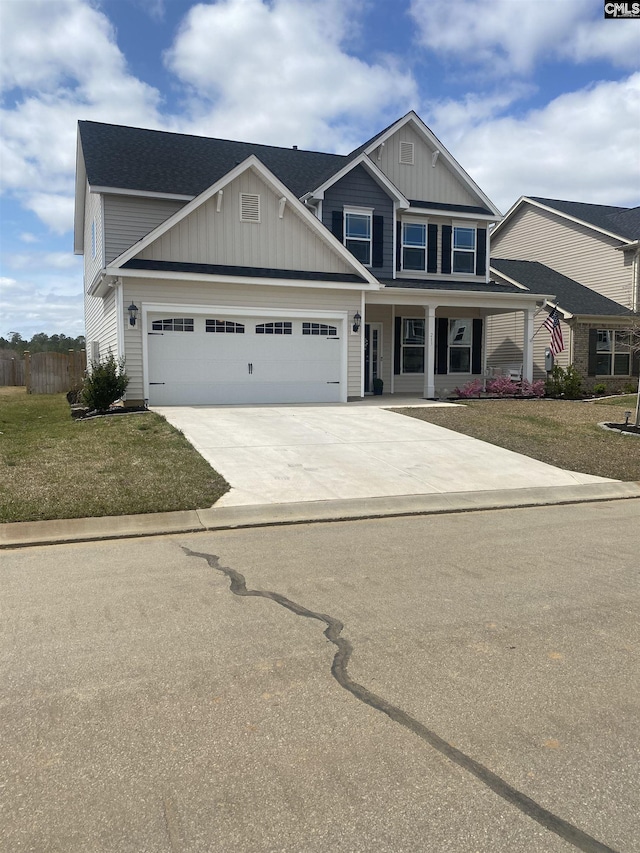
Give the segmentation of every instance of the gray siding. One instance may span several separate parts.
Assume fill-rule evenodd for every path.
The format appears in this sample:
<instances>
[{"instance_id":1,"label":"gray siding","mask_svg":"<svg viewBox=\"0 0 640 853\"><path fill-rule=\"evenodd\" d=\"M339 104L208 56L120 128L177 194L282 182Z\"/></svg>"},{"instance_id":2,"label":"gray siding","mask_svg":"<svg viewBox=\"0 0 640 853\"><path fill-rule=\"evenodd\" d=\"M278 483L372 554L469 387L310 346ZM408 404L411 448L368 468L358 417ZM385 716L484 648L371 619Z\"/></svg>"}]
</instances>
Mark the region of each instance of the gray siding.
<instances>
[{"instance_id":1,"label":"gray siding","mask_svg":"<svg viewBox=\"0 0 640 853\"><path fill-rule=\"evenodd\" d=\"M103 246L104 224L103 224L101 195L96 193L90 193L87 183L85 194L84 248L84 293L88 289L103 265ZM94 258L92 250L92 225L95 221L96 253Z\"/></svg>"},{"instance_id":2,"label":"gray siding","mask_svg":"<svg viewBox=\"0 0 640 853\"><path fill-rule=\"evenodd\" d=\"M491 253L493 257L538 261L615 301L630 308L632 304L633 268L630 254L619 251L620 242L585 226L567 220L556 214L526 204L491 239Z\"/></svg>"},{"instance_id":3,"label":"gray siding","mask_svg":"<svg viewBox=\"0 0 640 853\"><path fill-rule=\"evenodd\" d=\"M383 266L372 268L372 272L378 277L392 277L394 264L393 247L394 212L392 200L361 165L356 167L326 191L322 207L322 222L331 232L333 211L343 211L344 206L349 206L373 208L373 215L383 216Z\"/></svg>"},{"instance_id":4,"label":"gray siding","mask_svg":"<svg viewBox=\"0 0 640 853\"><path fill-rule=\"evenodd\" d=\"M521 364L523 360L523 337L524 329L523 312L512 312L488 317L486 330L487 364L490 368L505 368L511 365ZM537 314L534 321L533 358L534 364L533 379L537 380L546 378L544 354L550 343L549 331L540 327L547 315L546 310ZM564 351L556 356L555 363L564 368L570 363L571 351L571 329L566 323L562 322L563 339L565 347Z\"/></svg>"},{"instance_id":5,"label":"gray siding","mask_svg":"<svg viewBox=\"0 0 640 853\"><path fill-rule=\"evenodd\" d=\"M106 262L110 262L184 206L185 201L134 197L136 196L104 194L104 222Z\"/></svg>"}]
</instances>

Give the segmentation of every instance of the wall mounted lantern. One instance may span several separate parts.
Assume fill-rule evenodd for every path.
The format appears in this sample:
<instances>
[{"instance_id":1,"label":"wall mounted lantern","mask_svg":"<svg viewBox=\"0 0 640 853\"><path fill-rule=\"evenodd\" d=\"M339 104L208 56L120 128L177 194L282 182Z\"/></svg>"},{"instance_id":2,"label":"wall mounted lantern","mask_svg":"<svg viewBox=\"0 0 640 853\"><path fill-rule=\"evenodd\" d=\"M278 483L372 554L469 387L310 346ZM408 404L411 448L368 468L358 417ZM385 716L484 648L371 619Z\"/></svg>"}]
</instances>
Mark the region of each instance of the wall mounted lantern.
<instances>
[{"instance_id":1,"label":"wall mounted lantern","mask_svg":"<svg viewBox=\"0 0 640 853\"><path fill-rule=\"evenodd\" d=\"M356 312L353 319L353 332L357 333L359 331L361 323L361 316L359 312Z\"/></svg>"},{"instance_id":2,"label":"wall mounted lantern","mask_svg":"<svg viewBox=\"0 0 640 853\"><path fill-rule=\"evenodd\" d=\"M128 307L129 317L129 322L132 327L136 326L136 321L139 308L132 302Z\"/></svg>"}]
</instances>

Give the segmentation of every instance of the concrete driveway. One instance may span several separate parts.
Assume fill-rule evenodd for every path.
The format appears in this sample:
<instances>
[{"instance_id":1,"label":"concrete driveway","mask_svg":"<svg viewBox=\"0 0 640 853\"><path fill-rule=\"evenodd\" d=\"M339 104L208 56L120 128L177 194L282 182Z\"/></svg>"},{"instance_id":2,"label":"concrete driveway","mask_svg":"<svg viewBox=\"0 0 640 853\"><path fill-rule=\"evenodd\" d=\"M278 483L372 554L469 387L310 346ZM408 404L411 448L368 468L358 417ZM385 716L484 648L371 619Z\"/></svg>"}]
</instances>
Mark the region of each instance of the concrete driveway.
<instances>
[{"instance_id":1,"label":"concrete driveway","mask_svg":"<svg viewBox=\"0 0 640 853\"><path fill-rule=\"evenodd\" d=\"M215 506L233 506L327 500L563 486L611 481L604 478L567 471L452 431L386 410L384 406L416 406L416 398L377 402L377 398L366 398L362 404L341 404L232 407L163 407L153 408L179 430L232 487ZM417 405L453 405L422 401Z\"/></svg>"}]
</instances>

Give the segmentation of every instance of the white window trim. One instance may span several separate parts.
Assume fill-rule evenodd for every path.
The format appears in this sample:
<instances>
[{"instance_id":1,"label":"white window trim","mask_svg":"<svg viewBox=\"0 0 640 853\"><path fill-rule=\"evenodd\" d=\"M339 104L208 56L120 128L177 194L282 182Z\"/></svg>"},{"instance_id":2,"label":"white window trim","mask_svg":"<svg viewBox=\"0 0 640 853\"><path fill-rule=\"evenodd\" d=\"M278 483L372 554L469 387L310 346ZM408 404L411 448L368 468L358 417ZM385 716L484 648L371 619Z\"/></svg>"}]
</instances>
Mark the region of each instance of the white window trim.
<instances>
[{"instance_id":1,"label":"white window trim","mask_svg":"<svg viewBox=\"0 0 640 853\"><path fill-rule=\"evenodd\" d=\"M601 377L604 378L624 378L632 376L633 362L633 355L630 346L616 351L616 333L626 331L623 329L597 327L597 333L601 332L605 332L611 335L612 348L609 352L596 349L596 359L599 354L605 354L610 356L610 367L613 371L615 367L615 354L621 355L623 354L628 356L628 373L618 373L610 372L605 374L595 373L595 378Z\"/></svg>"},{"instance_id":2,"label":"white window trim","mask_svg":"<svg viewBox=\"0 0 640 853\"><path fill-rule=\"evenodd\" d=\"M424 316L408 316L402 315L401 320L400 356L400 375L413 376L424 376L424 367L426 366L427 324ZM423 344L405 344L404 339L404 325L406 320L418 320L424 323L425 335L425 340ZM405 347L409 347L413 348L422 347L424 352L423 357L423 371L404 371L404 351Z\"/></svg>"},{"instance_id":3,"label":"white window trim","mask_svg":"<svg viewBox=\"0 0 640 853\"><path fill-rule=\"evenodd\" d=\"M402 217L401 221L400 248L400 271L409 273L422 272L426 272L428 260L428 220L424 218L410 217ZM422 269L409 269L405 270L404 263L404 224L411 225L423 225L425 229L425 236L424 251L425 255L424 266ZM410 248L419 248L417 247L407 247Z\"/></svg>"},{"instance_id":4,"label":"white window trim","mask_svg":"<svg viewBox=\"0 0 640 853\"><path fill-rule=\"evenodd\" d=\"M448 318L447 331L447 375L459 376L462 375L471 375L473 367L473 318L465 317ZM451 321L462 321L468 324L470 331L470 341L468 344L464 343L451 343L450 338ZM453 371L451 368L451 349L466 349L469 353L469 371Z\"/></svg>"},{"instance_id":5,"label":"white window trim","mask_svg":"<svg viewBox=\"0 0 640 853\"><path fill-rule=\"evenodd\" d=\"M373 214L374 208L370 208L346 206L343 209L343 244L347 249L347 239L355 241L369 244L369 259L367 263L361 262L367 268L371 268L372 264L373 238ZM365 216L369 217L369 239L359 238L347 237L347 228L346 226L348 214L353 214Z\"/></svg>"},{"instance_id":6,"label":"white window trim","mask_svg":"<svg viewBox=\"0 0 640 853\"><path fill-rule=\"evenodd\" d=\"M451 246L451 267L452 275L476 275L478 236L478 229L477 222L455 221L452 223ZM461 248L456 249L455 244L455 232L456 228L470 230L474 230L474 246L473 250ZM456 252L460 252L473 255L472 272L455 271L454 257Z\"/></svg>"}]
</instances>

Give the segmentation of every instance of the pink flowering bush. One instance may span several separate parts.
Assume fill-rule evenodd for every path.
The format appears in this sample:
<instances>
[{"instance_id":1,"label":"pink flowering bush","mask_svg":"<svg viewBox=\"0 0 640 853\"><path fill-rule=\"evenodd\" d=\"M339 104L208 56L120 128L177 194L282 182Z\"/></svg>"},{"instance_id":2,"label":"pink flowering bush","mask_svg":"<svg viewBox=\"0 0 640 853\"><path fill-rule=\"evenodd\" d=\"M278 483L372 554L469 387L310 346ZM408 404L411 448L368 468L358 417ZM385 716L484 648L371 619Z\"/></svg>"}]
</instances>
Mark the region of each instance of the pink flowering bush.
<instances>
[{"instance_id":1,"label":"pink flowering bush","mask_svg":"<svg viewBox=\"0 0 640 853\"><path fill-rule=\"evenodd\" d=\"M521 384L521 388L520 392L522 396L532 396L540 398L545 395L545 380L538 380L534 382L528 382L527 380L523 380Z\"/></svg>"},{"instance_id":2,"label":"pink flowering bush","mask_svg":"<svg viewBox=\"0 0 640 853\"><path fill-rule=\"evenodd\" d=\"M457 396L462 398L479 397L483 389L483 382L478 378L467 383L461 388L455 387L454 392Z\"/></svg>"},{"instance_id":3,"label":"pink flowering bush","mask_svg":"<svg viewBox=\"0 0 640 853\"><path fill-rule=\"evenodd\" d=\"M500 397L515 396L520 393L520 384L514 381L509 377L505 375L500 375L487 382L487 392L493 395Z\"/></svg>"}]
</instances>

